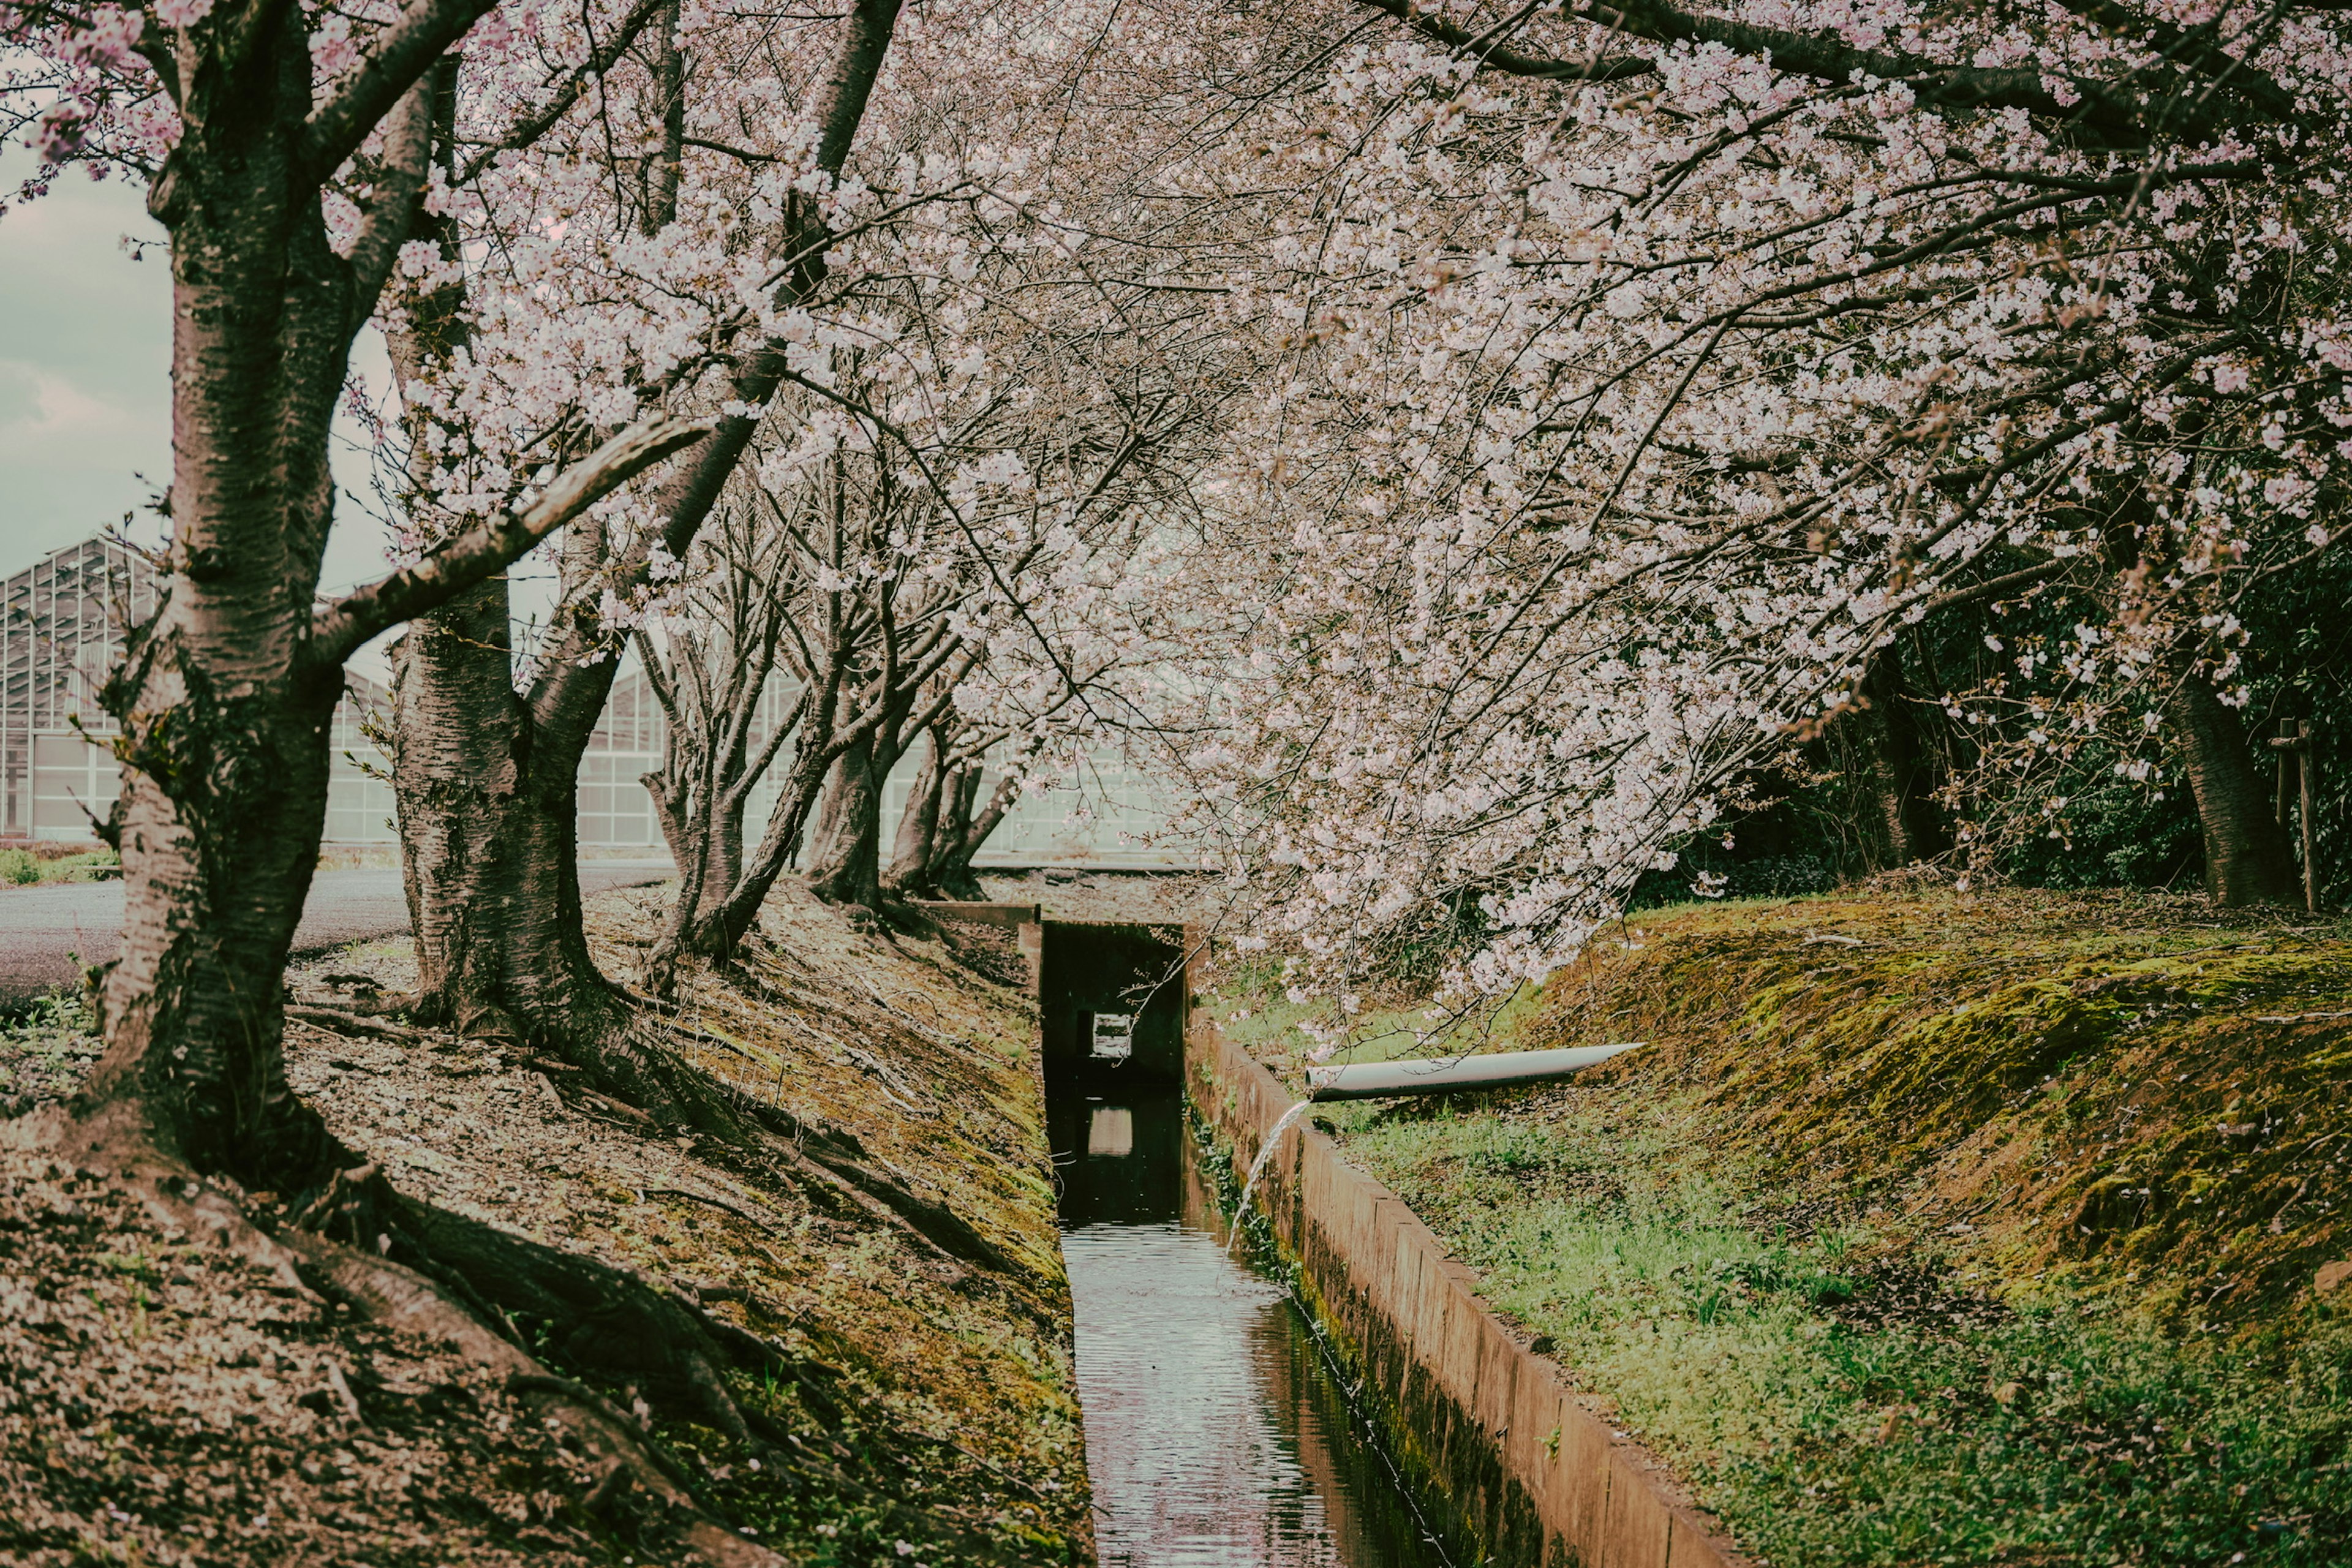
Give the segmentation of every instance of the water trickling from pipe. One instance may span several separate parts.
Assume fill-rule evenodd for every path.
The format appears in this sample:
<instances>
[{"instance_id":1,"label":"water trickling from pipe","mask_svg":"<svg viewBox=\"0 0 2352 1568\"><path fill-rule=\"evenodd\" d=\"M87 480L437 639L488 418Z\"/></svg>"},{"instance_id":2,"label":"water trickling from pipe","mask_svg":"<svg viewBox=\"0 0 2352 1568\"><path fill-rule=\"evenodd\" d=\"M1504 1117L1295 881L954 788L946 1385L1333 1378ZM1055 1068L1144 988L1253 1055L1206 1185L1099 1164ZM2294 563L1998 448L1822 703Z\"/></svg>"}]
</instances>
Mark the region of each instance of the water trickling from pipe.
<instances>
[{"instance_id":1,"label":"water trickling from pipe","mask_svg":"<svg viewBox=\"0 0 2352 1568\"><path fill-rule=\"evenodd\" d=\"M1312 1100L1301 1100L1287 1109L1267 1135L1247 1174L1235 1206L1233 1228L1228 1238L1226 1249L1229 1257L1244 1230L1244 1224L1249 1212L1251 1198L1287 1131L1312 1108Z\"/></svg>"}]
</instances>

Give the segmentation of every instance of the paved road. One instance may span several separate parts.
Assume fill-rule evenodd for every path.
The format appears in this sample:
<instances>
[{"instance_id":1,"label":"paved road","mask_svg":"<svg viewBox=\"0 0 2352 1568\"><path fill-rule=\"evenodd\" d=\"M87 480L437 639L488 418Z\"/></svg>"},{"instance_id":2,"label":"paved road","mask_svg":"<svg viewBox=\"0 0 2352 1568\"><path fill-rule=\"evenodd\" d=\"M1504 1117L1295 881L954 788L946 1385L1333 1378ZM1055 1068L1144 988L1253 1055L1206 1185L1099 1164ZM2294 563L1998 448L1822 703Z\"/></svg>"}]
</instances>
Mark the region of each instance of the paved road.
<instances>
[{"instance_id":1,"label":"paved road","mask_svg":"<svg viewBox=\"0 0 2352 1568\"><path fill-rule=\"evenodd\" d=\"M77 962L92 963L113 957L122 915L122 887L118 882L0 889L0 1005L16 1003L79 979ZM392 868L321 871L315 878L295 940L298 952L310 952L405 931L409 921L399 871ZM658 881L671 874L668 860L592 860L581 864L582 886L586 893Z\"/></svg>"}]
</instances>

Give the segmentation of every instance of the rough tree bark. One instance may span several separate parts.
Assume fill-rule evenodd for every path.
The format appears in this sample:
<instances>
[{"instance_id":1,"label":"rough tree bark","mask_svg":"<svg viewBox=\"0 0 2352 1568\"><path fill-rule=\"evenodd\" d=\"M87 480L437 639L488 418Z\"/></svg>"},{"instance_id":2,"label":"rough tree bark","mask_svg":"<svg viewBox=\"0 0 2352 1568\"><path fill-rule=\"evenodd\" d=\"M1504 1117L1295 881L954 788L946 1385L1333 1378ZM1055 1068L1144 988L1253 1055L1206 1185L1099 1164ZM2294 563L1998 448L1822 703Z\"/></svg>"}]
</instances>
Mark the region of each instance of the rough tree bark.
<instances>
[{"instance_id":1,"label":"rough tree bark","mask_svg":"<svg viewBox=\"0 0 2352 1568\"><path fill-rule=\"evenodd\" d=\"M646 647L646 668L667 721L663 766L640 781L653 795L680 880L664 925L646 962L643 979L654 994L667 996L674 988L677 961L697 927L720 919L744 875L742 832L750 797L787 742L803 734L812 695L806 687L753 751L751 738L774 663L774 626L772 621L752 657L744 658L740 639L729 651L723 674L704 662L711 650L702 639L681 634L666 663L651 646ZM791 796L803 770L790 768L775 810L788 814L796 810Z\"/></svg>"},{"instance_id":2,"label":"rough tree bark","mask_svg":"<svg viewBox=\"0 0 2352 1568\"><path fill-rule=\"evenodd\" d=\"M806 875L811 890L829 902L879 910L886 889L882 855L882 808L887 781L915 737L940 723L950 705L955 685L971 668L978 651L966 649L950 669L948 660L960 646L951 639L935 637L915 649L912 663L902 663L887 614L880 632L886 651L881 668L875 676L865 717L845 738L830 773L814 828ZM924 689L938 679L930 700L918 711Z\"/></svg>"},{"instance_id":3,"label":"rough tree bark","mask_svg":"<svg viewBox=\"0 0 2352 1568\"><path fill-rule=\"evenodd\" d=\"M929 897L932 890L931 867L936 857L943 805L949 805L948 795L961 784L951 770L948 743L942 732L936 727L926 732L927 752L895 833L889 860L882 878L883 887L895 898Z\"/></svg>"},{"instance_id":4,"label":"rough tree bark","mask_svg":"<svg viewBox=\"0 0 2352 1568\"><path fill-rule=\"evenodd\" d=\"M587 952L581 919L576 835L576 773L571 766L548 767L533 745L536 726L513 684L509 595L503 575L479 584L410 629L397 649L392 732L394 788L401 823L404 874L419 965L419 993L409 1007L413 1017L476 1037L540 1041L541 1019L562 1018L572 1030L594 1035L619 1026L626 1012Z\"/></svg>"},{"instance_id":5,"label":"rough tree bark","mask_svg":"<svg viewBox=\"0 0 2352 1568\"><path fill-rule=\"evenodd\" d=\"M2286 833L2273 815L2269 790L2260 774L2239 715L2221 701L2210 682L2183 661L2164 713L2177 738L2181 760L2196 801L2203 837L2206 889L2217 902L2227 907L2263 904L2303 905L2304 890Z\"/></svg>"},{"instance_id":6,"label":"rough tree bark","mask_svg":"<svg viewBox=\"0 0 2352 1568\"><path fill-rule=\"evenodd\" d=\"M747 858L738 879L716 906L695 917L677 946L721 961L729 959L751 927L772 886L796 855L833 762L844 742L819 742L815 737L833 734L840 706L840 674L836 667L809 697L802 721L806 734L782 784L777 803L758 846ZM666 958L673 965L677 952L670 952ZM659 981L666 985L668 976L665 969Z\"/></svg>"},{"instance_id":7,"label":"rough tree bark","mask_svg":"<svg viewBox=\"0 0 2352 1568\"><path fill-rule=\"evenodd\" d=\"M1870 790L1878 810L1887 851L1887 867L1899 867L1935 858L1951 847L1949 837L1933 803L1927 753L1913 705L1905 693L1900 657L1891 644L1874 655L1862 689L1870 704L1864 733L1871 771Z\"/></svg>"},{"instance_id":8,"label":"rough tree bark","mask_svg":"<svg viewBox=\"0 0 2352 1568\"><path fill-rule=\"evenodd\" d=\"M930 884L940 897L977 900L986 896L972 869L973 859L1019 796L1019 774L1009 772L1000 781L986 805L975 812L983 773L982 764L975 758L961 770L952 810L945 814L929 875Z\"/></svg>"},{"instance_id":9,"label":"rough tree bark","mask_svg":"<svg viewBox=\"0 0 2352 1568\"><path fill-rule=\"evenodd\" d=\"M352 268L328 247L316 190L302 188L303 123L311 107L307 34L298 16L282 13L261 27L241 68L206 84L205 110L150 192L150 209L173 235L174 428L172 545L166 598L107 690L108 706L122 723L123 786L115 818L126 881L123 943L103 987L102 1026L110 1047L79 1102L86 1124L152 1142L194 1165L265 1184L310 1175L324 1149L321 1129L284 1082L278 982L323 832L329 755L326 727L342 677L312 651L310 597L331 517L327 433L359 302Z\"/></svg>"},{"instance_id":10,"label":"rough tree bark","mask_svg":"<svg viewBox=\"0 0 2352 1568\"><path fill-rule=\"evenodd\" d=\"M2172 683L2163 711L2197 805L2203 844L2207 891L2224 907L2274 903L2299 905L2304 901L2300 878L2284 826L2275 819L2241 721L2201 672L2194 642L2177 649L2160 671ZM2168 562L2170 540L2149 497L2135 486L2104 525L2104 549L2117 584L2147 577Z\"/></svg>"},{"instance_id":11,"label":"rough tree bark","mask_svg":"<svg viewBox=\"0 0 2352 1568\"><path fill-rule=\"evenodd\" d=\"M619 668L593 602L569 602L551 617L542 674L518 707L524 733L512 743L499 725L446 735L438 742L440 764L462 787L402 786L404 858L417 860L416 846L466 840L468 825L438 818L441 801L501 817L529 875L473 859L446 862L446 875L412 876L420 943L429 931L468 948L446 950L420 966L439 976L462 975L511 1031L559 1050L593 1058L603 1042L625 1051L622 1011L596 999L615 996L586 959L574 864L577 772ZM655 542L682 560L758 431L757 417L735 414L722 418L687 455L653 502L663 526L595 576L598 584L625 595L648 582ZM817 163L828 175L841 173L882 66L899 9L898 0L856 0L824 93ZM784 220L786 247L797 259L778 291L786 303L811 298L823 284L824 229L807 199L795 195ZM784 379L783 345L762 345L733 375L730 402L754 410L765 405ZM468 912L484 897L536 900L530 911L513 910L528 928L555 934L520 942L499 941ZM403 700L455 715L467 705L433 689L455 661L436 661L404 671ZM518 754L528 759L529 784L509 787ZM656 200L675 200L676 184L665 175L655 183ZM524 813L561 816L561 827L521 820ZM450 996L425 1005L463 1009L482 1005ZM551 852L564 857L560 872L540 863Z\"/></svg>"},{"instance_id":12,"label":"rough tree bark","mask_svg":"<svg viewBox=\"0 0 2352 1568\"><path fill-rule=\"evenodd\" d=\"M845 680L863 621L849 592L839 586L819 590L808 606L811 624L801 626L792 606L765 595L736 595L730 607L740 618L752 609L761 611L770 665L790 642L790 666L802 684L790 718L768 738L756 771L748 765L716 805L726 820L714 828L708 818L711 795L706 788L702 826L681 829L684 834L733 831L737 846L750 792L759 774L773 768L777 752L788 739L793 748L759 845L746 859L737 848L730 865L704 850L691 866L681 860L681 890L645 968L645 983L658 996L674 989L677 963L688 950L720 962L731 958L775 881L799 851L805 827L835 759L857 731L840 728ZM837 469L823 512L831 526L825 558L837 574L843 559L843 493ZM691 733L674 726L668 741L678 762L700 753L707 766L712 748L725 742L709 733ZM767 500L788 542L796 539L784 509L771 497ZM751 710L739 706L734 715L748 723ZM739 552L737 564L747 564L752 552ZM678 702L665 699L676 720ZM790 570L790 562L777 562L777 571Z\"/></svg>"},{"instance_id":13,"label":"rough tree bark","mask_svg":"<svg viewBox=\"0 0 2352 1568\"><path fill-rule=\"evenodd\" d=\"M313 605L332 515L330 430L353 339L375 304L415 212L431 151L431 91L418 81L486 7L470 4L431 14L325 103L313 104L308 24L297 7L261 12L233 50L183 78L184 135L150 190L150 209L173 235L174 435L172 543L163 603L107 687L125 773L114 826L125 866L124 938L100 998L107 1053L74 1105L79 1138L144 1148L257 1187L292 1192L315 1184L335 1152L316 1116L292 1096L283 1077L281 976L324 830L331 713L348 656L371 637L470 586L692 435L658 425L630 430L559 479L527 514L493 519L427 558L320 610ZM379 124L384 132L370 208L348 258L331 248L320 195L327 179Z\"/></svg>"},{"instance_id":14,"label":"rough tree bark","mask_svg":"<svg viewBox=\"0 0 2352 1568\"><path fill-rule=\"evenodd\" d=\"M578 1018L584 1027L610 1027L621 1017L618 1001L594 968L578 917L575 774L549 778L535 746L532 716L514 688L509 587L503 572L486 579L414 621L395 648L389 742L405 889L418 963L419 990L405 1001L412 1017L472 1036L515 1040L535 1037L530 1021L551 1016ZM404 405L422 408L421 385L453 360L470 340L463 283L451 281L409 301L405 329L389 334L388 346ZM455 60L436 70L433 88L436 140L446 173L454 178ZM420 210L412 237L455 261L458 238L448 219ZM412 486L420 504L429 492L433 446L421 427L412 432ZM462 451L463 429L444 429L452 449Z\"/></svg>"},{"instance_id":15,"label":"rough tree bark","mask_svg":"<svg viewBox=\"0 0 2352 1568\"><path fill-rule=\"evenodd\" d=\"M936 898L979 900L985 896L971 869L973 858L1018 797L1018 772L1007 772L983 807L979 797L987 766L979 755L962 752L973 737L958 742L952 723L942 720L927 729L930 747L894 837L893 853L882 883L886 891L898 899Z\"/></svg>"},{"instance_id":16,"label":"rough tree bark","mask_svg":"<svg viewBox=\"0 0 2352 1568\"><path fill-rule=\"evenodd\" d=\"M882 786L896 758L871 731L846 747L834 763L822 804L818 806L806 874L810 889L829 902L876 909L881 904L879 850Z\"/></svg>"},{"instance_id":17,"label":"rough tree bark","mask_svg":"<svg viewBox=\"0 0 2352 1568\"><path fill-rule=\"evenodd\" d=\"M767 894L809 832L811 886L829 900L877 908L881 898L879 847L881 787L909 736L941 721L957 683L968 674L979 655L936 622L901 655L887 604L869 618L853 616L843 594L827 595L824 623L803 645L803 672L812 682L803 698L803 733L770 823L741 876L717 911L697 919L684 946L713 959L725 960L749 931ZM852 691L850 669L862 634L882 646L881 668ZM852 785L842 786L852 755L861 757ZM934 691L930 703L917 710L925 689Z\"/></svg>"}]
</instances>

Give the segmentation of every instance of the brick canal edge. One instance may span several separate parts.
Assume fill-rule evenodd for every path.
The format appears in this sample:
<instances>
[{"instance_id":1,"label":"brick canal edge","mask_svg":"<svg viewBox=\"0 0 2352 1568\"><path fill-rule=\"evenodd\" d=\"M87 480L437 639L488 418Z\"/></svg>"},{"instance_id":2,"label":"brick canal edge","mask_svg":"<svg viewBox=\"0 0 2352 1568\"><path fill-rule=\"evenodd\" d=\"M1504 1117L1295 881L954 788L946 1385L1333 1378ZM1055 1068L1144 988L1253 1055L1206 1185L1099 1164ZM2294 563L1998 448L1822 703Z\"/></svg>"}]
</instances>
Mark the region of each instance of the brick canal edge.
<instances>
[{"instance_id":1,"label":"brick canal edge","mask_svg":"<svg viewBox=\"0 0 2352 1568\"><path fill-rule=\"evenodd\" d=\"M1364 1415L1375 1422L1455 1561L1523 1568L1749 1568L1750 1562L1690 1500L1665 1463L1641 1444L1621 1436L1573 1396L1556 1363L1535 1352L1476 1296L1475 1279L1396 1194L1343 1161L1334 1142L1308 1125L1294 1124L1260 1181L1261 1202L1284 1259L1294 1264L1302 1301L1344 1363ZM1271 1074L1188 1005L1184 1034L1186 1094L1232 1154L1237 1175L1245 1173L1294 1098ZM1187 1004L1204 989L1201 932L1187 929Z\"/></svg>"}]
</instances>

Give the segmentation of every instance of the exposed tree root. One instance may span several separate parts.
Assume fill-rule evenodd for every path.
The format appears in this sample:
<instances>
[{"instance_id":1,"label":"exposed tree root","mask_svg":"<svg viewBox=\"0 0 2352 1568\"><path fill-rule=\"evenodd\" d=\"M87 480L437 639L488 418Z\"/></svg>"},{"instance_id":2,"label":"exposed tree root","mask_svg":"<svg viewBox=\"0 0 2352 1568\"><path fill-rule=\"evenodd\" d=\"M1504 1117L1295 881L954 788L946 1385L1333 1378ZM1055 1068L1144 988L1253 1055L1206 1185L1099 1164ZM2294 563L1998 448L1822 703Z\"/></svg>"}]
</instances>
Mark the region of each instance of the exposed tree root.
<instances>
[{"instance_id":1,"label":"exposed tree root","mask_svg":"<svg viewBox=\"0 0 2352 1568\"><path fill-rule=\"evenodd\" d=\"M537 1281L572 1274L572 1289L555 1298L542 1282L532 1299L582 1305L591 1293L620 1283L610 1310L660 1314L657 1294L583 1259L568 1271L561 1256L473 1226L478 1237L446 1228L470 1225L404 1200L372 1166L357 1163L335 1171L299 1210L328 1227L314 1230L257 1209L234 1184L201 1178L145 1141L126 1141L116 1130L57 1118L52 1141L68 1157L113 1174L161 1221L206 1237L273 1273L304 1298L341 1303L368 1321L447 1345L475 1363L505 1373L509 1387L538 1417L560 1426L573 1448L610 1466L589 1504L608 1520L626 1497L630 1526L657 1535L711 1568L779 1568L786 1561L709 1515L678 1470L646 1440L637 1426L592 1392L554 1374L510 1339L486 1326L478 1309L454 1297L446 1280L453 1271L471 1280L493 1279L538 1253ZM435 1261L434 1277L386 1255L396 1244L385 1230L363 1249L332 1237L331 1229L362 1230L397 1213L406 1251L421 1229L427 1244L450 1242L454 1257ZM709 1336L697 1333L681 1345L646 1338L671 1370L698 1355ZM663 1325L673 1332L694 1325L685 1308L673 1306ZM610 1343L585 1322L572 1335L593 1348ZM358 1403L346 1385L338 1391L354 1411ZM671 1384L647 1380L666 1394Z\"/></svg>"},{"instance_id":2,"label":"exposed tree root","mask_svg":"<svg viewBox=\"0 0 2352 1568\"><path fill-rule=\"evenodd\" d=\"M422 992L388 993L384 992L354 990L335 1010L354 1016L371 1018L404 1017L413 1014L425 1004L425 994ZM335 977L330 976L326 979L331 987ZM289 1016L295 1011L289 1006Z\"/></svg>"},{"instance_id":3,"label":"exposed tree root","mask_svg":"<svg viewBox=\"0 0 2352 1568\"><path fill-rule=\"evenodd\" d=\"M644 1131L669 1126L707 1138L717 1154L752 1178L781 1176L835 1217L858 1218L893 1230L961 1285L975 1268L1013 1285L1029 1271L952 1210L917 1193L877 1163L853 1134L731 1090L677 1057L657 1032L685 1026L634 1010L625 993L606 984L596 989L597 1006L525 1042L500 1037L496 1043L521 1051L528 1064L550 1074L559 1095L590 1115ZM289 1016L334 1032L421 1043L432 1039L427 1031L334 1008L292 1005ZM419 1020L452 1018L467 1011L478 1019L507 1016L503 1009L466 1008L446 994L420 1004ZM766 989L755 976L740 979L754 991Z\"/></svg>"},{"instance_id":4,"label":"exposed tree root","mask_svg":"<svg viewBox=\"0 0 2352 1568\"><path fill-rule=\"evenodd\" d=\"M310 1024L335 1033L408 1043L423 1042L430 1037L424 1030L383 1016L397 1010L388 1005L379 1010L356 1004L349 1009L289 1003L284 1009L288 1020Z\"/></svg>"},{"instance_id":5,"label":"exposed tree root","mask_svg":"<svg viewBox=\"0 0 2352 1568\"><path fill-rule=\"evenodd\" d=\"M824 1123L801 1120L780 1107L753 1101L743 1109L765 1128L805 1167L870 1212L877 1205L890 1215L894 1228L908 1229L941 1254L1012 1279L1025 1276L1026 1267L999 1248L952 1210L916 1194L895 1176L877 1166L855 1134Z\"/></svg>"},{"instance_id":6,"label":"exposed tree root","mask_svg":"<svg viewBox=\"0 0 2352 1568\"><path fill-rule=\"evenodd\" d=\"M1011 1281L1025 1277L1027 1269L944 1205L924 1198L877 1164L855 1135L820 1122L800 1119L782 1107L730 1090L652 1039L642 1026L610 1033L598 1044L571 1041L562 1055L580 1073L560 1091L618 1102L657 1121L706 1136L738 1163L779 1171L823 1206L838 1215L859 1215L901 1233L922 1253L955 1268L978 1268Z\"/></svg>"},{"instance_id":7,"label":"exposed tree root","mask_svg":"<svg viewBox=\"0 0 2352 1568\"><path fill-rule=\"evenodd\" d=\"M637 1026L606 1031L601 1046L572 1039L545 1043L561 1056L525 1055L525 1064L556 1075L556 1092L591 1115L645 1131L667 1124L709 1137L751 1173L779 1173L835 1216L864 1218L897 1232L961 1282L973 1266L1011 1280L1025 1276L1026 1268L949 1208L921 1196L876 1163L854 1135L823 1123L804 1121L778 1107L735 1094L649 1041ZM338 1033L411 1043L430 1042L427 1031L324 1007L289 1006L289 1017Z\"/></svg>"},{"instance_id":8,"label":"exposed tree root","mask_svg":"<svg viewBox=\"0 0 2352 1568\"><path fill-rule=\"evenodd\" d=\"M583 1507L598 1521L709 1568L773 1568L786 1561L713 1516L694 1479L650 1437L656 1417L688 1422L721 1433L750 1458L863 1500L914 1533L958 1547L980 1562L1002 1560L1003 1548L954 1521L890 1498L843 1468L852 1455L823 1433L796 1434L730 1391L738 1380L789 1383L817 1418L837 1425L845 1415L840 1394L820 1370L633 1271L538 1244L406 1196L378 1170L327 1141L343 1161L289 1204L249 1197L231 1181L202 1178L144 1140L123 1136L124 1119L80 1123L51 1112L49 1128L36 1136L78 1163L119 1179L158 1220L202 1237L276 1274L285 1289L313 1301L338 1303L364 1321L446 1345L473 1363L504 1373L506 1387L536 1416L560 1428L570 1447L606 1467ZM618 1388L634 1407L625 1411L593 1384ZM359 1400L344 1386L339 1394L357 1415ZM552 1366L524 1347L543 1343Z\"/></svg>"},{"instance_id":9,"label":"exposed tree root","mask_svg":"<svg viewBox=\"0 0 2352 1568\"><path fill-rule=\"evenodd\" d=\"M516 1237L489 1226L416 1202L384 1186L405 1232L382 1264L424 1283L438 1282L476 1303L474 1321L489 1314L512 1332L527 1322L542 1325L558 1362L625 1388L646 1408L713 1428L769 1465L819 1477L836 1490L862 1495L929 1539L953 1542L982 1561L999 1555L992 1544L919 1508L879 1499L841 1468L850 1453L822 1434L797 1435L734 1396L729 1373L784 1380L817 1394L811 1404L840 1419L839 1399L802 1363L757 1335L710 1314L702 1306L626 1269ZM631 1420L592 1391L535 1368L510 1373L510 1385L630 1434ZM631 1438L681 1497L693 1500L690 1479L651 1447ZM638 1473L633 1460L630 1476L647 1495L679 1507ZM335 1248L342 1257L370 1267L377 1261L349 1247ZM403 1269L398 1256L412 1247L422 1269Z\"/></svg>"}]
</instances>

